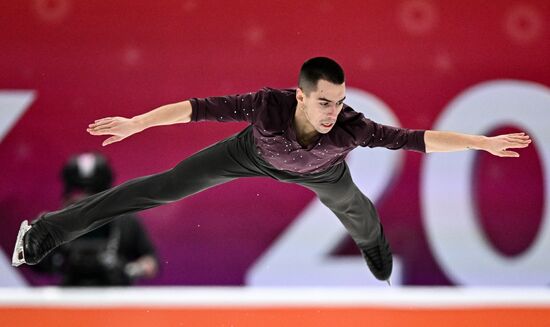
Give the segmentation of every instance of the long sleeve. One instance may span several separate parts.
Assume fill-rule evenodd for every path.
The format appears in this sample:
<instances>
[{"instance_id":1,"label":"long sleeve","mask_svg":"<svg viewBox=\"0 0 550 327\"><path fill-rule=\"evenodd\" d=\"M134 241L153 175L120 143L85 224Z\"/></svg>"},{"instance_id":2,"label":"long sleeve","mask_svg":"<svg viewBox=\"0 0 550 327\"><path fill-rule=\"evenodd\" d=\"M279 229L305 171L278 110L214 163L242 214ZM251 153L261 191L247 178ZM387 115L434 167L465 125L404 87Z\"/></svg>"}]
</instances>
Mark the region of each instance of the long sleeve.
<instances>
[{"instance_id":1,"label":"long sleeve","mask_svg":"<svg viewBox=\"0 0 550 327\"><path fill-rule=\"evenodd\" d=\"M399 149L411 150L425 153L424 130L417 130L390 126L377 123L365 117L362 113L358 112L347 106L345 106L339 118L344 124L345 134L352 135L353 142L354 146L373 147L383 147L394 150Z\"/></svg>"},{"instance_id":2,"label":"long sleeve","mask_svg":"<svg viewBox=\"0 0 550 327\"><path fill-rule=\"evenodd\" d=\"M376 147L383 147L394 150L398 149L411 150L421 152L426 152L424 138L425 130L418 130L394 127L376 123L366 118L363 118L365 126L362 141L359 145L361 146Z\"/></svg>"},{"instance_id":3,"label":"long sleeve","mask_svg":"<svg viewBox=\"0 0 550 327\"><path fill-rule=\"evenodd\" d=\"M197 122L202 121L236 122L243 121L254 123L259 113L265 106L269 93L264 89L257 92L224 96L218 96L203 98L194 98L190 99L192 111L191 121Z\"/></svg>"}]
</instances>

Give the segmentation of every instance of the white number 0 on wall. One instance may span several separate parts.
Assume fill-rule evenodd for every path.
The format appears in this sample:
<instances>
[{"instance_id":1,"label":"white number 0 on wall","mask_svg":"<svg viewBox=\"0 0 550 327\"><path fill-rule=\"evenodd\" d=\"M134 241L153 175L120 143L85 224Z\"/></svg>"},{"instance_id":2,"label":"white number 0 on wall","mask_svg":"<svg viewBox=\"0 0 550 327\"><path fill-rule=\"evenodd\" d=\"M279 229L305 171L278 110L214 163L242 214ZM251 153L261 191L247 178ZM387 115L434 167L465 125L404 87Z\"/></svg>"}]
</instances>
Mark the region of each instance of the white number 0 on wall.
<instances>
[{"instance_id":1,"label":"white number 0 on wall","mask_svg":"<svg viewBox=\"0 0 550 327\"><path fill-rule=\"evenodd\" d=\"M529 248L519 255L511 258L504 256L493 249L481 229L474 209L471 186L474 156L475 152L471 151L431 155L427 156L422 172L421 197L425 228L432 252L439 265L450 279L457 284L470 285L548 285L550 281L550 220L548 208L550 201L549 175L550 165L550 89L537 84L517 81L497 81L480 84L467 90L450 103L436 122L434 129L441 130L452 130L475 134L483 134L501 126L514 125L527 132L533 138L543 170L545 195L542 222L536 238ZM517 217L517 223L521 224L524 217Z\"/></svg>"}]
</instances>

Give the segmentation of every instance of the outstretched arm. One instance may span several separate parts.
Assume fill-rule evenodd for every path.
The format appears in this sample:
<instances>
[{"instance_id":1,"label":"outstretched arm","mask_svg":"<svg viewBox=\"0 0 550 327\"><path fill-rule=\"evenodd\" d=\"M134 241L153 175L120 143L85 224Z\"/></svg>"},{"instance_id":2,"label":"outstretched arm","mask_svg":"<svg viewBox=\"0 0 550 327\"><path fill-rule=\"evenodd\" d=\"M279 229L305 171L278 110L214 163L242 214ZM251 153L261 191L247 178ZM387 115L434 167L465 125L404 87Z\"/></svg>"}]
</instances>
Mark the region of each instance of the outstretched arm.
<instances>
[{"instance_id":1,"label":"outstretched arm","mask_svg":"<svg viewBox=\"0 0 550 327\"><path fill-rule=\"evenodd\" d=\"M515 148L526 148L531 142L530 137L524 133L520 133L506 134L490 137L479 135L471 135L452 132L434 131L430 130L425 132L424 139L427 153L434 152L448 152L472 149L479 150L483 150L500 157L519 157L519 153L506 149Z\"/></svg>"},{"instance_id":2,"label":"outstretched arm","mask_svg":"<svg viewBox=\"0 0 550 327\"><path fill-rule=\"evenodd\" d=\"M109 117L96 120L94 123L90 124L87 130L91 135L112 135L108 138L102 143L103 146L120 141L134 134L154 126L169 125L180 123L186 123L191 121L191 117L192 109L189 100L181 102L165 105L138 116L132 118L116 117Z\"/></svg>"}]
</instances>

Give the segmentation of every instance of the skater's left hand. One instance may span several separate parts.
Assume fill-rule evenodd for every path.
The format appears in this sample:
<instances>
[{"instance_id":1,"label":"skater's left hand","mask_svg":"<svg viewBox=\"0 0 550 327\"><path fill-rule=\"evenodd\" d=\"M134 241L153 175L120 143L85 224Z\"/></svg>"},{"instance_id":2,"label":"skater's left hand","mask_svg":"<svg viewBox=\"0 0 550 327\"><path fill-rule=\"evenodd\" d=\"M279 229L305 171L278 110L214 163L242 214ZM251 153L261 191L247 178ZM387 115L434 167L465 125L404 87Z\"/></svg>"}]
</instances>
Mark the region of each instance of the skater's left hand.
<instances>
[{"instance_id":1,"label":"skater's left hand","mask_svg":"<svg viewBox=\"0 0 550 327\"><path fill-rule=\"evenodd\" d=\"M485 145L482 149L496 156L503 157L519 157L519 153L506 149L513 148L524 148L528 147L531 142L530 137L524 133L514 133L510 134L505 134L492 137L487 137L485 141Z\"/></svg>"}]
</instances>

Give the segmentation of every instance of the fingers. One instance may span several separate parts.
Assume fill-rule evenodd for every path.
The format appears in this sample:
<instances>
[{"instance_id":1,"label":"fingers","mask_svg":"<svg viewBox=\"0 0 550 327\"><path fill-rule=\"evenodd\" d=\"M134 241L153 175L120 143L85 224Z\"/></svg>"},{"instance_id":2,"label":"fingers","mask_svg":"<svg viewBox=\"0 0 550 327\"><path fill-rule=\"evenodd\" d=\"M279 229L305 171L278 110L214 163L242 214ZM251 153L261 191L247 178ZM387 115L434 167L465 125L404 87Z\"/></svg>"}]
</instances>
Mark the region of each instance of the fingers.
<instances>
[{"instance_id":1,"label":"fingers","mask_svg":"<svg viewBox=\"0 0 550 327\"><path fill-rule=\"evenodd\" d=\"M522 137L514 136L509 136L511 137L506 137L505 140L512 141L523 142L527 142L532 140L527 136Z\"/></svg>"},{"instance_id":2,"label":"fingers","mask_svg":"<svg viewBox=\"0 0 550 327\"><path fill-rule=\"evenodd\" d=\"M110 126L109 128L95 129L87 129L87 132L92 135L111 135L114 133L110 130Z\"/></svg>"},{"instance_id":3,"label":"fingers","mask_svg":"<svg viewBox=\"0 0 550 327\"><path fill-rule=\"evenodd\" d=\"M104 122L108 122L113 120L114 117L105 117L107 118L102 118L94 121L94 124L100 124Z\"/></svg>"},{"instance_id":4,"label":"fingers","mask_svg":"<svg viewBox=\"0 0 550 327\"><path fill-rule=\"evenodd\" d=\"M533 141L530 139L507 139L506 142L506 147L509 148L525 148Z\"/></svg>"},{"instance_id":5,"label":"fingers","mask_svg":"<svg viewBox=\"0 0 550 327\"><path fill-rule=\"evenodd\" d=\"M118 136L113 136L105 140L102 144L102 146L106 146L113 143L117 142L123 139L122 137Z\"/></svg>"},{"instance_id":6,"label":"fingers","mask_svg":"<svg viewBox=\"0 0 550 327\"><path fill-rule=\"evenodd\" d=\"M532 140L527 136L525 137L506 137L505 139L509 141L524 142L529 142Z\"/></svg>"},{"instance_id":7,"label":"fingers","mask_svg":"<svg viewBox=\"0 0 550 327\"><path fill-rule=\"evenodd\" d=\"M89 128L96 128L104 126L110 124L114 123L116 117L109 117L100 119L94 121L94 123L88 125Z\"/></svg>"},{"instance_id":8,"label":"fingers","mask_svg":"<svg viewBox=\"0 0 550 327\"><path fill-rule=\"evenodd\" d=\"M516 143L510 144L510 145L506 147L508 148L525 148L529 146L530 142L526 142L528 143Z\"/></svg>"},{"instance_id":9,"label":"fingers","mask_svg":"<svg viewBox=\"0 0 550 327\"><path fill-rule=\"evenodd\" d=\"M113 135L102 142L102 146L106 146L113 143L123 140L126 136L118 135L114 134L118 131L117 126L121 125L119 123L125 119L121 117L108 117L99 119L88 125L87 132L92 135Z\"/></svg>"},{"instance_id":10,"label":"fingers","mask_svg":"<svg viewBox=\"0 0 550 327\"><path fill-rule=\"evenodd\" d=\"M107 124L96 126L88 127L87 130L96 131L98 131L111 128L112 127L116 124L113 123L107 123Z\"/></svg>"},{"instance_id":11,"label":"fingers","mask_svg":"<svg viewBox=\"0 0 550 327\"><path fill-rule=\"evenodd\" d=\"M109 117L105 118L99 119L88 125L87 132L93 131L98 132L102 130L110 128L116 126L119 121L120 121L120 117Z\"/></svg>"},{"instance_id":12,"label":"fingers","mask_svg":"<svg viewBox=\"0 0 550 327\"><path fill-rule=\"evenodd\" d=\"M500 157L518 157L520 156L519 153L513 151L503 150L497 155Z\"/></svg>"},{"instance_id":13,"label":"fingers","mask_svg":"<svg viewBox=\"0 0 550 327\"><path fill-rule=\"evenodd\" d=\"M514 142L525 143L530 143L531 141L530 137L524 133L511 133L513 134L509 134L503 135L505 140Z\"/></svg>"},{"instance_id":14,"label":"fingers","mask_svg":"<svg viewBox=\"0 0 550 327\"><path fill-rule=\"evenodd\" d=\"M115 122L111 122L103 125L91 127L87 128L89 129L87 130L98 131L109 129L117 125L116 124Z\"/></svg>"},{"instance_id":15,"label":"fingers","mask_svg":"<svg viewBox=\"0 0 550 327\"><path fill-rule=\"evenodd\" d=\"M523 137L530 138L528 137L530 136L523 132L519 132L521 133L513 133L505 134L502 136L513 137Z\"/></svg>"},{"instance_id":16,"label":"fingers","mask_svg":"<svg viewBox=\"0 0 550 327\"><path fill-rule=\"evenodd\" d=\"M96 125L90 126L86 129L89 130L98 131L104 129L110 128L114 126L115 125L114 122L110 122L112 123L106 123L102 125Z\"/></svg>"},{"instance_id":17,"label":"fingers","mask_svg":"<svg viewBox=\"0 0 550 327\"><path fill-rule=\"evenodd\" d=\"M106 118L98 120L94 123L89 125L86 131L93 135L96 135L113 134L109 132L111 128L115 126L116 125L116 121L111 118Z\"/></svg>"}]
</instances>

